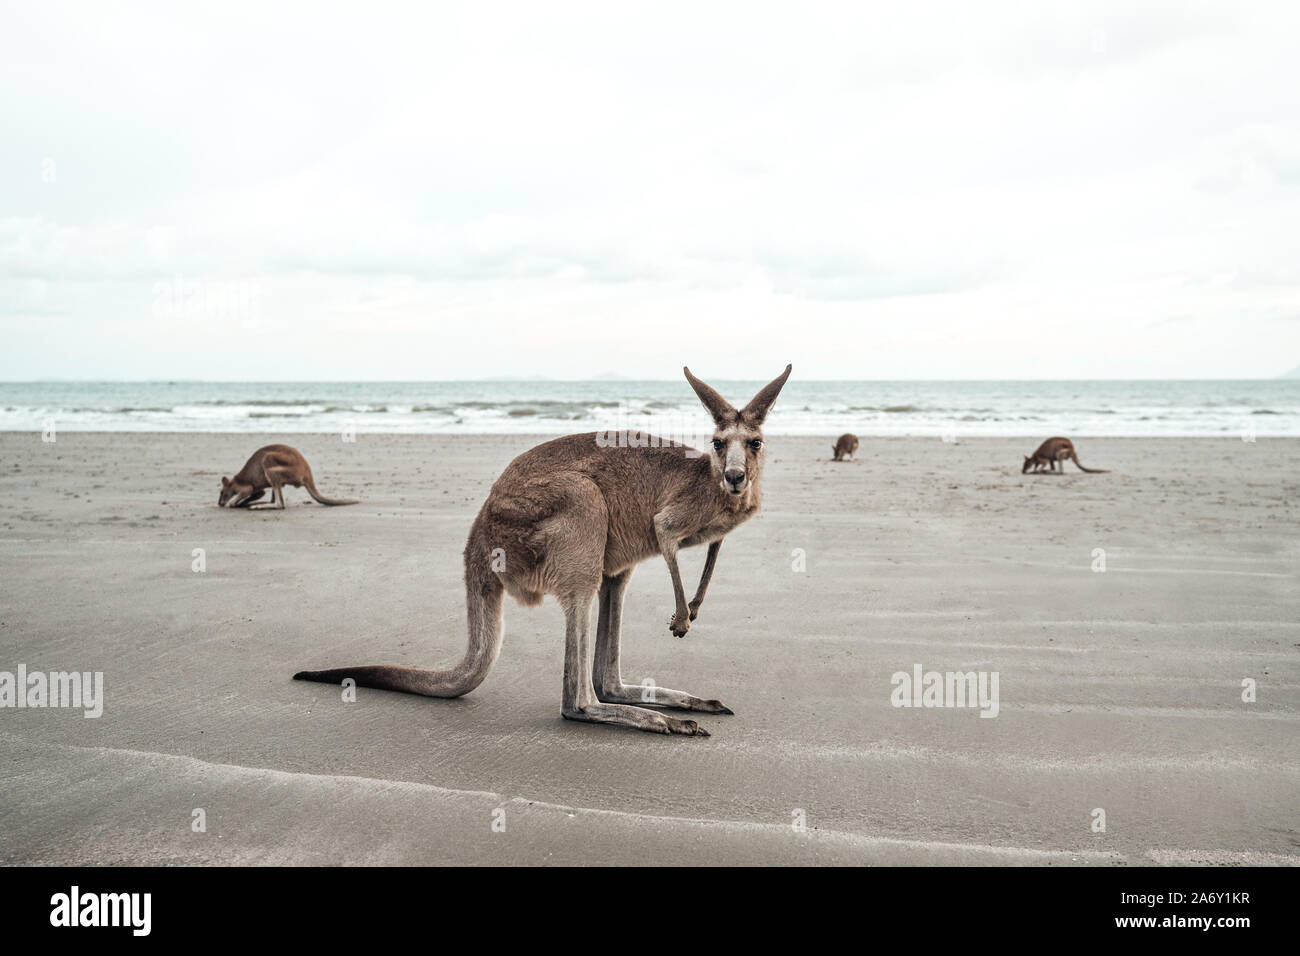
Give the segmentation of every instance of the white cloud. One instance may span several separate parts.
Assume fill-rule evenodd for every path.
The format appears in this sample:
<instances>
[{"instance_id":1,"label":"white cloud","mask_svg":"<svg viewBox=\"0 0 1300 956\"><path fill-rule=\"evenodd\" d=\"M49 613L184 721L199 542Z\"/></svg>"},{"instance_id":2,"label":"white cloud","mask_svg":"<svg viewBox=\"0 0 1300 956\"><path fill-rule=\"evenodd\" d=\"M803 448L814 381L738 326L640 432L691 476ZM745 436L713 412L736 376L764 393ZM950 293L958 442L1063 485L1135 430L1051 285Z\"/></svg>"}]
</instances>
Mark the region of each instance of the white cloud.
<instances>
[{"instance_id":1,"label":"white cloud","mask_svg":"<svg viewBox=\"0 0 1300 956\"><path fill-rule=\"evenodd\" d=\"M0 52L11 72L0 99L0 328L7 340L0 376L192 377L398 378L538 373L581 375L630 363L632 374L671 376L686 359L738 378L795 358L810 377L1248 376L1276 374L1300 351L1300 276L1288 249L1300 206L1300 71L1289 47L1299 17L1288 4L1005 5L820 6L496 5L354 11L235 5L206 13L161 7L39 6L0 13ZM204 284L255 283L264 291L256 345L235 322L156 322L154 286L177 276Z\"/></svg>"}]
</instances>

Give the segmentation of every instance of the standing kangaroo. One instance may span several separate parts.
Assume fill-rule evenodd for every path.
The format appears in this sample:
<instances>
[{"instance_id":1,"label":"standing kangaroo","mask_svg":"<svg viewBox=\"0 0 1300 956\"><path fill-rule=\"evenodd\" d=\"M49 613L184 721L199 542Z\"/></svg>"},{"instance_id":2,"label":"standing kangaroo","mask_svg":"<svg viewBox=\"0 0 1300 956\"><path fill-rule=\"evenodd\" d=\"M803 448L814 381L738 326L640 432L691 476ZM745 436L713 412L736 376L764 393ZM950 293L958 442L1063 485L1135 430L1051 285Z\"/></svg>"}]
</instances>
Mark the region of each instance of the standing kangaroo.
<instances>
[{"instance_id":1,"label":"standing kangaroo","mask_svg":"<svg viewBox=\"0 0 1300 956\"><path fill-rule=\"evenodd\" d=\"M833 461L839 461L853 458L859 446L859 440L856 435L849 433L845 433L839 437L833 447Z\"/></svg>"},{"instance_id":2,"label":"standing kangaroo","mask_svg":"<svg viewBox=\"0 0 1300 956\"><path fill-rule=\"evenodd\" d=\"M222 476L222 489L219 496L219 507L248 507L253 510L268 508L285 509L282 486L305 487L313 499L324 505L347 505L359 503L354 499L333 499L322 496L316 489L311 469L303 455L292 447L280 443L259 448L232 480ZM260 499L267 488L272 490L272 501L255 506L251 503Z\"/></svg>"},{"instance_id":3,"label":"standing kangaroo","mask_svg":"<svg viewBox=\"0 0 1300 956\"><path fill-rule=\"evenodd\" d=\"M1021 474L1034 470L1038 471L1045 466L1050 470L1060 469L1063 473L1063 464L1066 459L1072 460L1080 470L1089 473L1107 473L1106 470L1089 469L1080 463L1072 443L1067 437L1053 437L1043 442L1031 456L1025 456Z\"/></svg>"},{"instance_id":4,"label":"standing kangaroo","mask_svg":"<svg viewBox=\"0 0 1300 956\"><path fill-rule=\"evenodd\" d=\"M295 679L337 683L350 677L362 686L447 698L462 696L479 686L497 657L501 643L503 591L525 606L538 605L547 593L557 597L567 619L561 714L567 719L617 725L655 733L709 736L694 720L677 718L637 705L645 702L664 707L710 713L733 713L718 700L705 700L680 691L655 686L647 702L643 686L623 684L620 672L620 634L624 594L634 566L659 553L667 563L677 605L668 629L679 638L686 634L705 596L723 536L759 511L764 442L760 426L791 372L790 365L739 411L684 367L686 377L715 423L709 454L639 433L618 433L631 441L607 441L595 433L568 436L541 444L515 458L495 482L471 529L464 554L469 646L462 662L448 670L431 670L401 666L368 666L297 673ZM677 561L679 548L708 543L703 573L693 599L687 604ZM599 609L593 647L589 612L599 595Z\"/></svg>"}]
</instances>

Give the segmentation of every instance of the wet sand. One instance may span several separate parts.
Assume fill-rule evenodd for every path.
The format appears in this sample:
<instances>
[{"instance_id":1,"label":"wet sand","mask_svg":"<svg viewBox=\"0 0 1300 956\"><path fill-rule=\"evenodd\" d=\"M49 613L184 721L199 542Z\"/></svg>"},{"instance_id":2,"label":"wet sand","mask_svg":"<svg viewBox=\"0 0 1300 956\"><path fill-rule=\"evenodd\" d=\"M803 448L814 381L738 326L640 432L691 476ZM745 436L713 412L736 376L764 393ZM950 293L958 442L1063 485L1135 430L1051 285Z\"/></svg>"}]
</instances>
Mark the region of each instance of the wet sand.
<instances>
[{"instance_id":1,"label":"wet sand","mask_svg":"<svg viewBox=\"0 0 1300 956\"><path fill-rule=\"evenodd\" d=\"M465 649L461 551L473 516L504 464L540 439L523 436L283 436L60 433L52 445L29 433L0 433L0 671L103 671L107 693L100 719L69 709L0 709L0 863L745 863L996 864L1293 863L1300 860L1300 536L1300 439L1080 439L1080 458L1106 475L1020 476L1032 440L863 439L857 462L828 463L830 439L771 438L762 516L728 536L700 617L681 641L667 633L673 595L662 561L649 561L634 574L625 611L624 676L722 699L736 715L700 717L709 739L671 738L561 720L562 615L552 599L534 610L508 603L502 657L481 688L455 702L363 690L348 704L337 688L291 681L298 669L370 663L451 664ZM363 498L356 507L324 508L292 489L283 513L217 510L218 477L235 473L253 449L274 439L302 449L324 494ZM999 673L997 718L970 709L891 707L892 674L924 670ZM683 577L694 584L704 550L683 552ZM1242 702L1244 678L1256 681L1257 701ZM192 830L195 809L204 810L206 833ZM1094 832L1094 809L1105 810L1105 832Z\"/></svg>"}]
</instances>

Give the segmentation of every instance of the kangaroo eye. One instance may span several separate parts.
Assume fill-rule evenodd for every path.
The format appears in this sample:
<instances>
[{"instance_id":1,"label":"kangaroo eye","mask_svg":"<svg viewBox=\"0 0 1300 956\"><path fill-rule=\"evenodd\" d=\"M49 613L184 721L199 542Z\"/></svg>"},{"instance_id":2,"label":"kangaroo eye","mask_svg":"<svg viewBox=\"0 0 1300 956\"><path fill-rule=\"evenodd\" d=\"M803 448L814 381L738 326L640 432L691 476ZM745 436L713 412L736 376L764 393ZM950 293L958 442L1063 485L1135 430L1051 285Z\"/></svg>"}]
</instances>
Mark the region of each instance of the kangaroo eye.
<instances>
[{"instance_id":1,"label":"kangaroo eye","mask_svg":"<svg viewBox=\"0 0 1300 956\"><path fill-rule=\"evenodd\" d=\"M759 439L755 439L750 441L750 446L753 450L757 451L761 449L763 442Z\"/></svg>"},{"instance_id":2,"label":"kangaroo eye","mask_svg":"<svg viewBox=\"0 0 1300 956\"><path fill-rule=\"evenodd\" d=\"M712 445L715 451L722 451L724 447L724 442L720 439L715 438L712 442Z\"/></svg>"}]
</instances>

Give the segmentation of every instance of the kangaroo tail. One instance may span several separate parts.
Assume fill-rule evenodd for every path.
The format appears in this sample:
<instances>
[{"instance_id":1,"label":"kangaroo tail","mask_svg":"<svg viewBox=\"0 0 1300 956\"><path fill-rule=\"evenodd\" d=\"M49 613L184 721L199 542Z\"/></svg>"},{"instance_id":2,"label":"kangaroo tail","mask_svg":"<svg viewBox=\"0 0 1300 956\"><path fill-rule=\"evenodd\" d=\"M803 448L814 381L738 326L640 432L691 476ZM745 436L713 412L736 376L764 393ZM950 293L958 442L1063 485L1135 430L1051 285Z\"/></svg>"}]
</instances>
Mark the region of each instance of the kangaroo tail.
<instances>
[{"instance_id":1,"label":"kangaroo tail","mask_svg":"<svg viewBox=\"0 0 1300 956\"><path fill-rule=\"evenodd\" d=\"M338 684L346 678L353 678L358 686L411 693L429 697L454 698L469 693L483 681L498 656L503 634L503 585L489 567L487 554L472 554L466 550L466 575L468 622L468 646L464 658L451 669L437 670L403 666L375 665L295 673L294 679Z\"/></svg>"},{"instance_id":2,"label":"kangaroo tail","mask_svg":"<svg viewBox=\"0 0 1300 956\"><path fill-rule=\"evenodd\" d=\"M1095 469L1087 468L1080 463L1076 455L1071 455L1071 459L1081 471L1088 473L1109 473L1108 470Z\"/></svg>"},{"instance_id":3,"label":"kangaroo tail","mask_svg":"<svg viewBox=\"0 0 1300 956\"><path fill-rule=\"evenodd\" d=\"M303 484L305 488L313 499L319 503L332 506L349 505L359 503L359 499L334 499L326 497L320 494L314 485L314 481L311 476L305 476Z\"/></svg>"}]
</instances>

